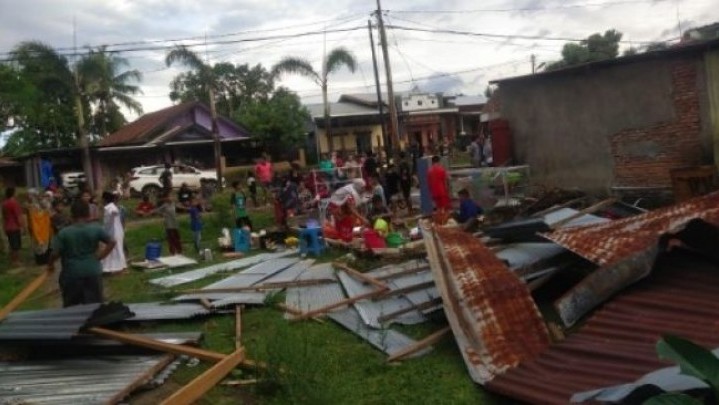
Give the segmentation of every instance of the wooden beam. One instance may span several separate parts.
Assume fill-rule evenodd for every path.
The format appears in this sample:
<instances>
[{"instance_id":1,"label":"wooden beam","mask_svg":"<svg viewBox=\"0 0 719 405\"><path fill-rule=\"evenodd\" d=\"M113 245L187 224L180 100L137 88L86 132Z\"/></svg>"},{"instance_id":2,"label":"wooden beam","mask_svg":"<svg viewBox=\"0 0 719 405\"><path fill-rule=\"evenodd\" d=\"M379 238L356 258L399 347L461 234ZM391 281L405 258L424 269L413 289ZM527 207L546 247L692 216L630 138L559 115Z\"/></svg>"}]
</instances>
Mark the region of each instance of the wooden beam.
<instances>
[{"instance_id":1,"label":"wooden beam","mask_svg":"<svg viewBox=\"0 0 719 405\"><path fill-rule=\"evenodd\" d=\"M375 290L370 292L351 297L317 309L297 315L297 316L291 320L302 320L315 317L319 315L323 315L332 310L338 308L350 305L358 301L375 297L383 295L385 292L385 290Z\"/></svg>"},{"instance_id":2,"label":"wooden beam","mask_svg":"<svg viewBox=\"0 0 719 405\"><path fill-rule=\"evenodd\" d=\"M236 351L242 347L241 343L242 327L242 323L241 319L242 311L243 306L239 305L235 305L235 333L236 331L235 339L235 343Z\"/></svg>"},{"instance_id":3,"label":"wooden beam","mask_svg":"<svg viewBox=\"0 0 719 405\"><path fill-rule=\"evenodd\" d=\"M389 362L395 361L402 358L406 357L434 344L444 337L444 335L451 331L451 328L448 326L409 346L390 356L387 360Z\"/></svg>"},{"instance_id":4,"label":"wooden beam","mask_svg":"<svg viewBox=\"0 0 719 405\"><path fill-rule=\"evenodd\" d=\"M213 311L214 309L210 301L206 298L201 298L199 301L202 306L207 310L209 311Z\"/></svg>"},{"instance_id":5,"label":"wooden beam","mask_svg":"<svg viewBox=\"0 0 719 405\"><path fill-rule=\"evenodd\" d=\"M333 266L342 270L354 278L360 281L365 283L370 284L381 290L388 290L389 288L386 284L370 276L360 272L350 267L345 264L337 262L333 262Z\"/></svg>"},{"instance_id":6,"label":"wooden beam","mask_svg":"<svg viewBox=\"0 0 719 405\"><path fill-rule=\"evenodd\" d=\"M397 311L383 315L377 318L378 323L384 323L389 320L393 319L403 314L415 311L421 311L427 309L432 308L438 305L442 305L443 301L442 301L441 297L436 298L418 305L413 305L409 307L401 309Z\"/></svg>"},{"instance_id":7,"label":"wooden beam","mask_svg":"<svg viewBox=\"0 0 719 405\"><path fill-rule=\"evenodd\" d=\"M163 352L179 355L186 355L191 357L195 357L201 360L216 362L223 360L226 356L223 354L183 345L167 343L141 336L116 331L98 327L93 327L86 330L90 333L127 344L143 347Z\"/></svg>"},{"instance_id":8,"label":"wooden beam","mask_svg":"<svg viewBox=\"0 0 719 405\"><path fill-rule=\"evenodd\" d=\"M162 405L190 405L203 396L208 391L217 384L229 373L243 361L244 357L244 349L240 348L233 353L223 358L222 360L176 392L168 398L161 402Z\"/></svg>"},{"instance_id":9,"label":"wooden beam","mask_svg":"<svg viewBox=\"0 0 719 405\"><path fill-rule=\"evenodd\" d=\"M259 285L243 287L207 289L190 289L175 291L176 293L185 294L222 293L233 293L249 291L256 291L288 288L295 287L311 286L325 284L333 283L336 281L332 279L312 279L308 280L300 280L285 282L264 283Z\"/></svg>"},{"instance_id":10,"label":"wooden beam","mask_svg":"<svg viewBox=\"0 0 719 405\"><path fill-rule=\"evenodd\" d=\"M609 198L582 210L570 216L551 225L551 229L557 229L573 220L588 214L591 214L600 210L616 202L618 200L615 198Z\"/></svg>"},{"instance_id":11,"label":"wooden beam","mask_svg":"<svg viewBox=\"0 0 719 405\"><path fill-rule=\"evenodd\" d=\"M430 266L420 266L415 268L410 269L406 269L398 272L376 277L376 279L382 281L390 279L397 278L407 275L418 273L424 271L428 271Z\"/></svg>"},{"instance_id":12,"label":"wooden beam","mask_svg":"<svg viewBox=\"0 0 719 405\"><path fill-rule=\"evenodd\" d=\"M7 316L23 303L29 296L45 283L50 274L46 269L38 276L34 279L22 290L7 304L0 310L0 321L4 320Z\"/></svg>"},{"instance_id":13,"label":"wooden beam","mask_svg":"<svg viewBox=\"0 0 719 405\"><path fill-rule=\"evenodd\" d=\"M380 300L399 295L404 295L409 293L426 289L436 285L434 281L429 281L414 285L394 290L385 291L381 294L377 296L372 297L373 300Z\"/></svg>"},{"instance_id":14,"label":"wooden beam","mask_svg":"<svg viewBox=\"0 0 719 405\"><path fill-rule=\"evenodd\" d=\"M296 316L302 315L303 313L301 310L296 308L285 305L286 304L278 303L277 307L290 314ZM323 323L325 322L321 319L317 317L313 317L312 319L317 322L319 323Z\"/></svg>"}]
</instances>

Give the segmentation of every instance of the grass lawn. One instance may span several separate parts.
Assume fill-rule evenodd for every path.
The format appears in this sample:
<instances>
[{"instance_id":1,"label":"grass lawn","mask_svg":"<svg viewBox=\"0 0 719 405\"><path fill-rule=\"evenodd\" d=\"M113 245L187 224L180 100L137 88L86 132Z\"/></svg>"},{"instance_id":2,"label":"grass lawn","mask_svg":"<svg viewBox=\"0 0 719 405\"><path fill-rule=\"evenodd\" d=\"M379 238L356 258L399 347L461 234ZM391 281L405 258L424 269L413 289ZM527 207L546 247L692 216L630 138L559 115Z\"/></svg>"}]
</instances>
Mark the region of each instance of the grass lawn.
<instances>
[{"instance_id":1,"label":"grass lawn","mask_svg":"<svg viewBox=\"0 0 719 405\"><path fill-rule=\"evenodd\" d=\"M201 400L202 404L268 403L345 404L423 403L434 404L497 404L508 402L487 393L471 381L453 339L449 337L442 340L429 355L397 364L387 364L385 355L343 328L328 320L322 323L312 321L292 323L287 322L280 311L269 306L246 308L243 314L243 331L242 340L249 358L268 363L267 370L235 370L230 377L237 380L259 379L257 384L240 387L216 386ZM178 322L157 322L134 325L132 331L200 331L204 333L202 348L224 353L233 352L235 335L234 315L229 314ZM167 289L148 284L149 279L169 274L170 270L144 274L134 270L127 274L105 278L106 299L127 302L163 301L173 296ZM127 228L126 240L132 257L141 258L146 242L154 238L162 239L164 233L160 219L131 219ZM0 304L6 303L30 280L43 270L39 266L8 270L7 258L4 254L0 262ZM208 367L206 362L193 367L183 365L166 384L157 389L130 398L132 403L154 404L197 376ZM232 222L227 194L214 199L215 212L205 216L204 245L213 248L222 226L227 226ZM52 307L61 305L57 295L47 295L53 288L40 289L21 309ZM415 327L404 327L402 331L418 339L444 326L445 321L441 318ZM187 217L183 215L181 221L181 234L187 256L194 256ZM272 217L268 210L250 211L254 223L260 227L271 225ZM186 288L201 287L224 277L218 275L179 287ZM325 261L345 252L330 253ZM26 252L25 263L31 263L30 253ZM134 208L132 201L127 203L128 209ZM284 300L281 295L274 300Z\"/></svg>"}]
</instances>

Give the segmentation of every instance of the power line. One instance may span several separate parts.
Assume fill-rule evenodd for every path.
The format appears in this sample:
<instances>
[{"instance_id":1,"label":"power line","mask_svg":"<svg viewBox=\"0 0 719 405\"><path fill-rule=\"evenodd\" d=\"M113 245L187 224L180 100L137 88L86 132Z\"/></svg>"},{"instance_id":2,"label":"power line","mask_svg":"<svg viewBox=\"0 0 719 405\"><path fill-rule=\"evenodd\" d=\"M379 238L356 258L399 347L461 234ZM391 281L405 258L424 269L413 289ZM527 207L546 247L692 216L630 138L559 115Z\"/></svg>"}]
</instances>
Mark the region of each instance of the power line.
<instances>
[{"instance_id":1,"label":"power line","mask_svg":"<svg viewBox=\"0 0 719 405\"><path fill-rule=\"evenodd\" d=\"M496 12L514 12L537 11L552 11L564 9L586 8L597 7L602 7L632 4L650 4L655 3L655 0L625 0L621 1L617 1L593 3L571 4L555 6L540 6L530 7L508 8L492 8L478 9L456 10L386 10L387 12L405 14L462 14L473 13Z\"/></svg>"}]
</instances>

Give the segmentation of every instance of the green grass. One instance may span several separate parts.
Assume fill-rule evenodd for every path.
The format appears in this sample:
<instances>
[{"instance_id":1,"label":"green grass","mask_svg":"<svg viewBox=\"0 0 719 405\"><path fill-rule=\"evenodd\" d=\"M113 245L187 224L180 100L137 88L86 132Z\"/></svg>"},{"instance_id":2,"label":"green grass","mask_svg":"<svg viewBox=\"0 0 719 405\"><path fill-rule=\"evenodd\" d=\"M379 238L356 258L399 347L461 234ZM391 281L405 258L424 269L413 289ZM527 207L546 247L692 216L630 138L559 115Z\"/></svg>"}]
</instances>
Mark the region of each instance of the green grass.
<instances>
[{"instance_id":1,"label":"green grass","mask_svg":"<svg viewBox=\"0 0 719 405\"><path fill-rule=\"evenodd\" d=\"M375 404L398 403L466 404L497 404L507 402L487 393L471 381L453 339L449 337L442 340L429 355L392 365L386 364L386 356L350 332L329 320L323 322L287 322L280 311L271 307L247 307L243 313L243 344L250 359L267 362L267 370L237 369L230 375L231 379L260 379L258 384L241 387L214 386L199 403L206 404L264 403L271 404ZM127 326L133 332L186 331L203 331L202 348L224 353L233 352L235 335L234 315L227 314L178 322L156 322ZM185 269L145 273L133 270L127 274L105 278L107 299L128 302L165 301L173 296L171 291L148 283L149 279L189 270ZM133 257L142 258L146 241L164 236L161 219L130 221L125 239ZM27 267L20 270L0 270L0 303L8 302L29 280L42 270L38 267ZM215 246L220 227L232 221L226 195L216 197L215 213L206 215L203 236L205 247ZM207 362L193 367L181 366L171 379L175 384L186 384L210 366ZM410 336L421 338L442 327L446 321L439 319L417 326L401 328ZM60 305L57 297L32 298L22 308L39 308ZM181 235L187 255L194 256L187 219L184 214L181 219ZM271 214L266 211L250 211L253 221L261 228L272 224ZM201 287L223 278L223 273L179 287L184 288ZM336 259L347 252L331 250L321 261ZM366 268L382 265L379 261L364 260L361 267ZM0 268L7 269L7 257L0 258ZM29 252L24 259L30 261Z\"/></svg>"}]
</instances>

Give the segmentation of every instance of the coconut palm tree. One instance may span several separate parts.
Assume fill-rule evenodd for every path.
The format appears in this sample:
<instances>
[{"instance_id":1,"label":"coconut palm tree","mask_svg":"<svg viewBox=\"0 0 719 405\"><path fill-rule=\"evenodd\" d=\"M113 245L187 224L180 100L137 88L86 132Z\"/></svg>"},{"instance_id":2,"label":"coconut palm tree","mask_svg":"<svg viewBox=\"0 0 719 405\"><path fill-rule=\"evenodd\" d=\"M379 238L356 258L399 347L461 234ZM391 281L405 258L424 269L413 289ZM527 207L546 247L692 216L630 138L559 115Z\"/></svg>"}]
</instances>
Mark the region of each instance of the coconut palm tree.
<instances>
[{"instance_id":1,"label":"coconut palm tree","mask_svg":"<svg viewBox=\"0 0 719 405\"><path fill-rule=\"evenodd\" d=\"M199 55L183 45L177 45L167 53L165 61L168 67L177 62L183 64L195 71L199 77L202 84L208 91L212 121L212 130L214 145L215 164L218 180L217 185L218 189L222 189L221 143L220 143L215 103L216 81L212 66L202 61Z\"/></svg>"},{"instance_id":2,"label":"coconut palm tree","mask_svg":"<svg viewBox=\"0 0 719 405\"><path fill-rule=\"evenodd\" d=\"M141 104L131 96L143 93L138 86L129 83L142 81L142 74L137 70L129 70L121 71L123 67L128 66L127 60L107 51L105 45L96 50L92 50L79 61L78 68L83 93L94 107L96 111L94 115L95 129L102 137L118 129L127 122L120 111L120 106L123 106L139 115L143 112Z\"/></svg>"},{"instance_id":3,"label":"coconut palm tree","mask_svg":"<svg viewBox=\"0 0 719 405\"><path fill-rule=\"evenodd\" d=\"M354 73L356 69L357 65L356 59L350 51L343 47L339 47L330 51L324 58L321 68L321 72L317 72L312 66L310 62L303 58L297 57L288 57L284 58L272 68L273 75L279 75L283 73L289 73L298 74L311 79L321 87L323 99L325 128L328 140L328 147L331 152L333 149L333 142L331 130L330 113L330 107L328 101L328 75L339 70L342 66L346 66L350 72Z\"/></svg>"}]
</instances>

